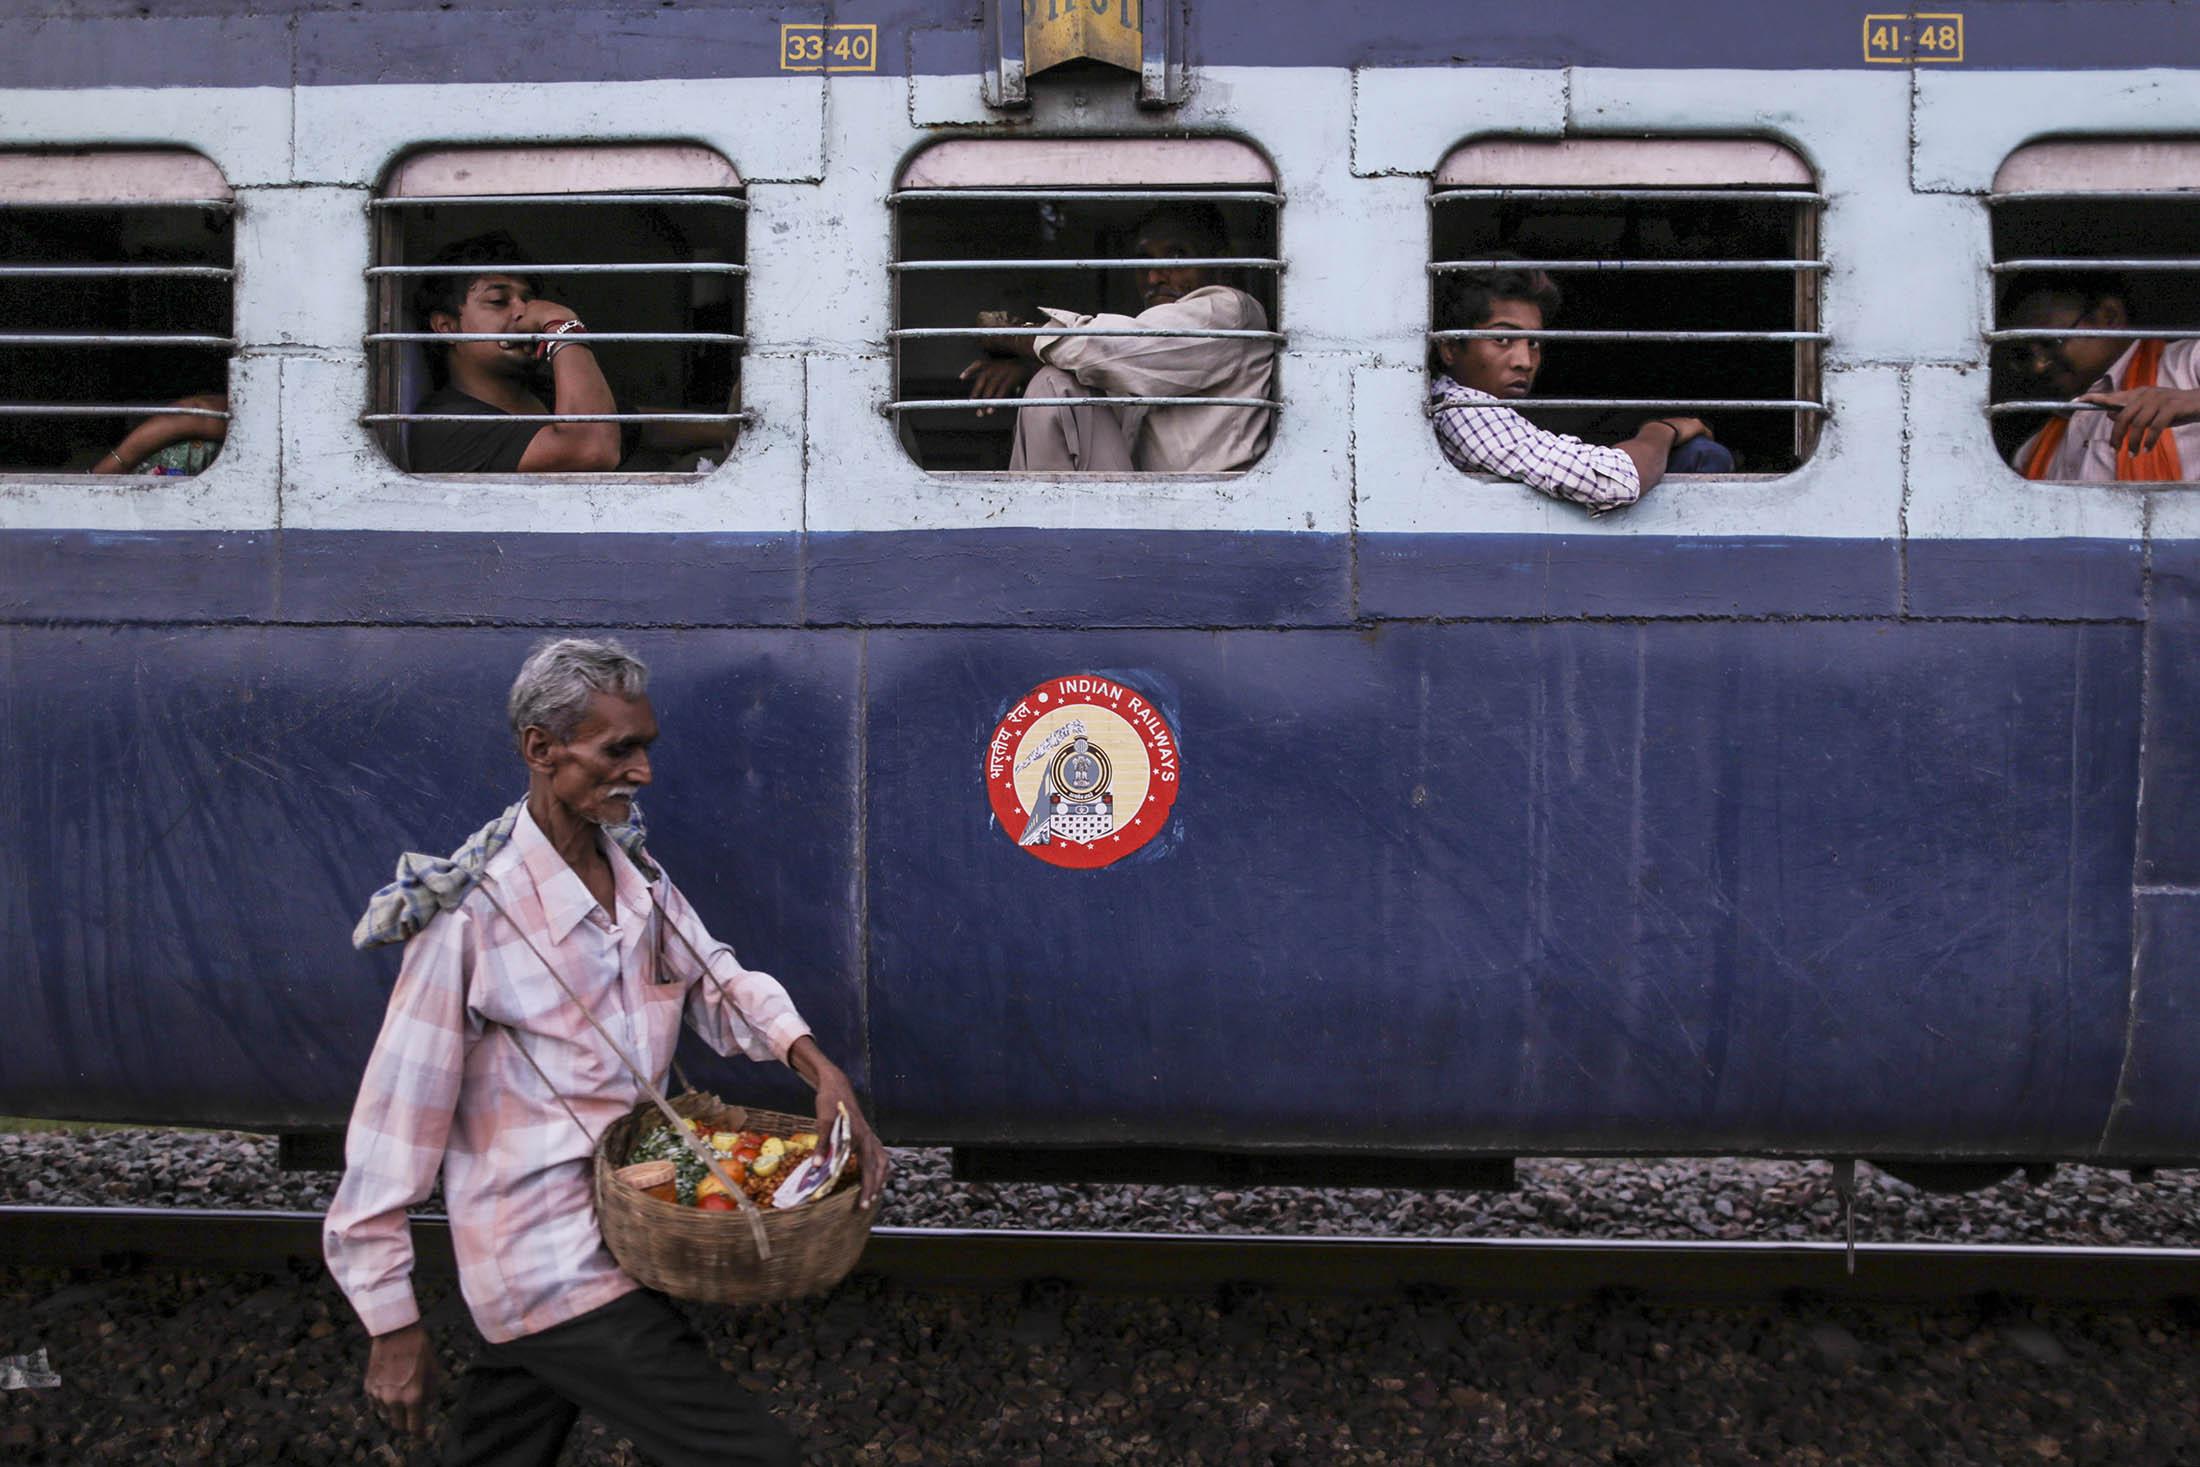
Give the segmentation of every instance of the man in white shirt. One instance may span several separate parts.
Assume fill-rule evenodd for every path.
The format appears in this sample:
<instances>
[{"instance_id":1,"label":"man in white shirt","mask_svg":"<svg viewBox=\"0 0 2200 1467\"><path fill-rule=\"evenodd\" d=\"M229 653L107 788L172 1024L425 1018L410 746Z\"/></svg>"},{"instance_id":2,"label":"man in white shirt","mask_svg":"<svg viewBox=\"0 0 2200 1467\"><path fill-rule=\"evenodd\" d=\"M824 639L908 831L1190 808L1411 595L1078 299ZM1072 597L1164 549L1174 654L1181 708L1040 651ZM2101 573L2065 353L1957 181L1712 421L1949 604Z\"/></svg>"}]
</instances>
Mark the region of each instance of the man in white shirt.
<instances>
[{"instance_id":1,"label":"man in white shirt","mask_svg":"<svg viewBox=\"0 0 2200 1467\"><path fill-rule=\"evenodd\" d=\"M1171 263L1225 255L1225 234L1213 210L1169 205L1140 224L1134 252L1155 262L1136 277L1144 309L1135 317L1109 313L1089 315L1042 306L1048 325L1074 329L1263 333L1259 335L1049 335L991 338L989 352L963 371L975 400L1023 396L1039 400L1020 407L1010 469L1021 472L1219 472L1245 468L1264 453L1271 431L1271 400L1276 350L1265 311L1250 294L1217 282L1213 266ZM1107 397L1214 398L1218 404L1112 405ZM1047 405L1045 399L1079 399Z\"/></svg>"},{"instance_id":2,"label":"man in white shirt","mask_svg":"<svg viewBox=\"0 0 2200 1467\"><path fill-rule=\"evenodd\" d=\"M2007 344L2005 359L2032 392L2097 405L2054 417L2015 451L2013 465L2029 479L2092 482L2183 482L2200 477L2200 341L2134 337L2127 335L2026 340ZM2001 319L2011 328L2061 330L2081 328L2121 331L2133 329L2123 280L2107 272L2069 272L2021 276L2009 286Z\"/></svg>"}]
</instances>

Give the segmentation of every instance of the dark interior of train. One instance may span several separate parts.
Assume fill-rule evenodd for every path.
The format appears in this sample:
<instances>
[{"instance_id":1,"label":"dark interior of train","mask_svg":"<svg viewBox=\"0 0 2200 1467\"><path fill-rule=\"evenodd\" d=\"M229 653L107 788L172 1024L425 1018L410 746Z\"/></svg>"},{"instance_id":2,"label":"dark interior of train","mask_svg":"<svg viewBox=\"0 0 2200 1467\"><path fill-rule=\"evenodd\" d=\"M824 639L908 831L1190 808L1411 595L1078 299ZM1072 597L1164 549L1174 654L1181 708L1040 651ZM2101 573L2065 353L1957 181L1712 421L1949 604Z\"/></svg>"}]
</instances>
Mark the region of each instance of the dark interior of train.
<instances>
[{"instance_id":1,"label":"dark interior of train","mask_svg":"<svg viewBox=\"0 0 2200 1467\"><path fill-rule=\"evenodd\" d=\"M450 201L379 210L378 264L426 264L448 243L503 229L538 264L744 263L746 210L711 203L587 204L547 199L518 205ZM568 307L596 332L742 333L745 328L745 277L720 273L605 273L543 276L540 294ZM623 411L737 411L740 347L722 343L602 341L590 341ZM377 411L410 412L434 388L436 372L429 352L415 343L379 344L375 355ZM374 299L377 331L426 331L411 307L418 276L379 277ZM628 471L686 470L694 463L637 450L621 466ZM395 462L403 463L399 425L385 425L381 440Z\"/></svg>"},{"instance_id":2,"label":"dark interior of train","mask_svg":"<svg viewBox=\"0 0 2200 1467\"><path fill-rule=\"evenodd\" d=\"M2118 271L2127 292L2125 303L2133 327L2200 328L2200 268L2174 262L2200 260L2200 213L2186 196L2157 199L2013 199L1996 204L1993 214L1993 248L1996 261L2028 259L2163 259L2168 268ZM2037 398L2040 390L2011 371L2012 352L1995 352L1992 397L1996 402ZM2005 458L2011 455L2042 423L2038 415L2014 414L1994 418L1995 442ZM2005 281L1996 281L1996 325L2006 327L2007 306Z\"/></svg>"},{"instance_id":3,"label":"dark interior of train","mask_svg":"<svg viewBox=\"0 0 2200 1467\"><path fill-rule=\"evenodd\" d=\"M227 267L232 263L232 218L227 210L193 206L130 205L98 208L12 208L0 212L0 263L50 266L165 265ZM224 279L157 277L0 279L0 330L15 333L231 335L231 283ZM74 344L0 347L0 404L89 404L157 406L191 395L227 393L227 352L219 347ZM120 415L9 415L0 419L0 472L87 472L139 421Z\"/></svg>"},{"instance_id":4,"label":"dark interior of train","mask_svg":"<svg viewBox=\"0 0 2200 1467\"><path fill-rule=\"evenodd\" d=\"M1069 189L1057 200L971 198L909 201L897 208L897 260L1124 259L1132 255L1137 224L1157 206L1156 202L1078 198ZM1015 322L1039 322L1039 307L1136 315L1141 309L1135 270L986 270L901 272L896 277L896 323L907 328L975 326L981 311L1006 311ZM1007 468L1015 423L1014 412L959 409L911 410L900 415L899 434L912 459L928 470L999 470ZM985 352L975 338L926 338L901 342L896 355L896 396L903 400L966 398L970 388L959 374ZM1258 201L1215 200L1228 234L1228 254L1234 257L1277 258L1276 210ZM1218 282L1248 291L1267 312L1273 330L1282 330L1275 272L1246 268L1217 271ZM1201 199L1200 189L1184 189L1185 199Z\"/></svg>"},{"instance_id":5,"label":"dark interior of train","mask_svg":"<svg viewBox=\"0 0 2200 1467\"><path fill-rule=\"evenodd\" d=\"M1465 199L1436 201L1431 225L1434 260L1487 258L1498 251L1529 260L1790 260L1813 254L1815 218L1806 205L1751 197L1738 189L1731 200L1584 199ZM1534 395L1549 398L1817 400L1816 350L1784 342L1553 342L1547 343ZM1551 270L1564 298L1552 329L1797 331L1816 329L1815 282L1798 272L1779 270L1572 270ZM1696 411L1736 457L1736 472L1781 474L1807 458L1817 432L1814 418L1785 409ZM1627 439L1654 410L1552 409L1527 414L1537 425L1604 444ZM1438 327L1471 329L1473 323L1452 323L1437 314Z\"/></svg>"}]
</instances>

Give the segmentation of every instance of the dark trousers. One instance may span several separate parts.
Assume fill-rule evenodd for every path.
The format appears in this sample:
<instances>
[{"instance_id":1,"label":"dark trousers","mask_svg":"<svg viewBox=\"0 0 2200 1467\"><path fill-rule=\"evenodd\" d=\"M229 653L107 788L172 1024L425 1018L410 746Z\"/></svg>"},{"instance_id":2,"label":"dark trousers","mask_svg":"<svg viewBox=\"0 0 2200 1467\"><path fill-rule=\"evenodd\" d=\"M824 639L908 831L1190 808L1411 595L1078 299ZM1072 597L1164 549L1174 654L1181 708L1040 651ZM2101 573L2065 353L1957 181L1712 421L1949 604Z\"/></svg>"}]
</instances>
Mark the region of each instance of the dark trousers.
<instances>
[{"instance_id":1,"label":"dark trousers","mask_svg":"<svg viewBox=\"0 0 2200 1467\"><path fill-rule=\"evenodd\" d=\"M748 1465L789 1467L800 1459L796 1441L762 1404L748 1396L712 1358L704 1342L662 1295L640 1289L577 1318L505 1344L485 1343L463 1376L446 1440L445 1467L553 1467L579 1412L586 1410L628 1441L646 1458L667 1467Z\"/></svg>"}]
</instances>

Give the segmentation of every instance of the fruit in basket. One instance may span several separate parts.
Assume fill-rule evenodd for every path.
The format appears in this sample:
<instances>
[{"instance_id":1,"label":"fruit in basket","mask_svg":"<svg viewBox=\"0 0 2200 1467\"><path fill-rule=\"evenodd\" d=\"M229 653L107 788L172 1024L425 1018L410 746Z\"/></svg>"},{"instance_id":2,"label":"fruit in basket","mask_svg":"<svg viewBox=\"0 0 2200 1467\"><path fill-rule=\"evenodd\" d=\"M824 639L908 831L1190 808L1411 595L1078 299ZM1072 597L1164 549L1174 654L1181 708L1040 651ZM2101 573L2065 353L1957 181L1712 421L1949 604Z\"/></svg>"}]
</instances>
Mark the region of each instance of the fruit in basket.
<instances>
[{"instance_id":1,"label":"fruit in basket","mask_svg":"<svg viewBox=\"0 0 2200 1467\"><path fill-rule=\"evenodd\" d=\"M737 1210L737 1203L722 1191L706 1196L699 1196L697 1206L700 1211L731 1212Z\"/></svg>"}]
</instances>

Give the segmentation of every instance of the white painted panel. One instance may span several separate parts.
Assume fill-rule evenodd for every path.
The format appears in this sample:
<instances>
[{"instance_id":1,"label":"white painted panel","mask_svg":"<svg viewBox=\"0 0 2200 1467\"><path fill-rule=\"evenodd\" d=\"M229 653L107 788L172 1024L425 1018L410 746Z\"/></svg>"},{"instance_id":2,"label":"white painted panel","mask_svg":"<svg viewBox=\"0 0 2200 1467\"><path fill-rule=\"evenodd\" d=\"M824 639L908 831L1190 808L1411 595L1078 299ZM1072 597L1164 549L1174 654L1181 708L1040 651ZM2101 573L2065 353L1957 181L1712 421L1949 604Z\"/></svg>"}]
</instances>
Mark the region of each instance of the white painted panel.
<instances>
[{"instance_id":1,"label":"white painted panel","mask_svg":"<svg viewBox=\"0 0 2200 1467\"><path fill-rule=\"evenodd\" d=\"M431 150L410 155L394 168L384 191L390 197L462 197L473 195L734 189L742 186L738 173L728 160L709 149L683 144L587 145L524 148L482 147Z\"/></svg>"},{"instance_id":2,"label":"white painted panel","mask_svg":"<svg viewBox=\"0 0 2200 1467\"><path fill-rule=\"evenodd\" d=\"M1893 538L1900 532L1901 398L1898 369L1874 368L1828 372L1826 391L1836 411L1813 458L1792 474L1774 477L1680 477L1656 484L1635 505L1600 517L1520 484L1465 474L1444 458L1421 406L1427 392L1427 374L1418 367L1361 368L1354 375L1353 404L1358 529L1373 533L1565 533Z\"/></svg>"},{"instance_id":3,"label":"white painted panel","mask_svg":"<svg viewBox=\"0 0 2200 1467\"><path fill-rule=\"evenodd\" d=\"M732 161L745 181L817 178L822 167L823 78L791 75L784 78L522 85L403 85L300 88L297 93L298 176L305 181L375 183L403 156L425 145L589 143L595 145L658 143L669 138L690 139Z\"/></svg>"},{"instance_id":4,"label":"white painted panel","mask_svg":"<svg viewBox=\"0 0 2200 1467\"><path fill-rule=\"evenodd\" d=\"M280 364L272 358L239 358L230 363L230 430L221 454L200 476L83 475L42 479L27 475L0 475L0 529L53 529L94 527L110 531L259 530L278 524Z\"/></svg>"},{"instance_id":5,"label":"white painted panel","mask_svg":"<svg viewBox=\"0 0 2200 1467\"><path fill-rule=\"evenodd\" d=\"M1513 135L1558 134L1566 124L1567 75L1564 71L1491 68L1368 68L1356 72L1353 105L1353 171L1365 175L1399 174L1426 177L1457 142L1486 132Z\"/></svg>"},{"instance_id":6,"label":"white painted panel","mask_svg":"<svg viewBox=\"0 0 2200 1467\"><path fill-rule=\"evenodd\" d=\"M368 263L369 235L364 187L315 186L295 188L251 188L240 195L236 240L235 329L245 351L288 346L357 350L366 321L367 295L362 273Z\"/></svg>"},{"instance_id":7,"label":"white painted panel","mask_svg":"<svg viewBox=\"0 0 2200 1467\"><path fill-rule=\"evenodd\" d=\"M1986 193L2010 154L2026 143L2059 135L2124 135L2200 133L2200 91L2191 72L2178 70L2093 71L2054 78L2050 86L2041 73L2017 71L1920 71L1916 78L1914 184L1921 191Z\"/></svg>"},{"instance_id":8,"label":"white painted panel","mask_svg":"<svg viewBox=\"0 0 2200 1467\"><path fill-rule=\"evenodd\" d=\"M1984 368L1920 367L1911 372L1909 395L1910 445L1906 523L1909 536L1924 539L2089 537L2132 540L2142 536L2146 492L2106 485L2060 485L2031 483L2001 461L1995 452L1986 418L1987 374Z\"/></svg>"},{"instance_id":9,"label":"white painted panel","mask_svg":"<svg viewBox=\"0 0 2200 1467\"><path fill-rule=\"evenodd\" d=\"M783 532L799 529L802 476L799 447L800 362L751 356L745 366L745 401L763 421L744 435L728 464L708 476L569 475L416 477L399 472L357 421L366 392L365 364L358 352L287 355L282 362L284 486L283 523L293 528L560 533L743 530Z\"/></svg>"},{"instance_id":10,"label":"white painted panel","mask_svg":"<svg viewBox=\"0 0 2200 1467\"><path fill-rule=\"evenodd\" d=\"M232 187L290 181L293 176L291 140L292 92L284 88L154 88L0 90L0 145L89 146L106 144L169 145L202 154Z\"/></svg>"}]
</instances>

